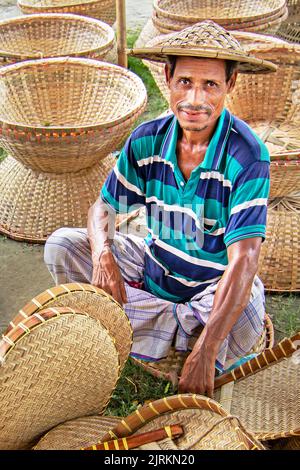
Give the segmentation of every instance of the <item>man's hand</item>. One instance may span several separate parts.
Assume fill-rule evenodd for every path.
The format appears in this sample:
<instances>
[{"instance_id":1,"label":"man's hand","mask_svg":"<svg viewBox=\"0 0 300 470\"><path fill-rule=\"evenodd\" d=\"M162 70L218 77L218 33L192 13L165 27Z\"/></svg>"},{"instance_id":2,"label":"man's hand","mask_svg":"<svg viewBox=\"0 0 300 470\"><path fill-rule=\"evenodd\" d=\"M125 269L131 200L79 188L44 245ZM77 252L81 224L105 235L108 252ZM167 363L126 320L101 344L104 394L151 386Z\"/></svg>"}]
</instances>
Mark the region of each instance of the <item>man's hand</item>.
<instances>
[{"instance_id":1,"label":"man's hand","mask_svg":"<svg viewBox=\"0 0 300 470\"><path fill-rule=\"evenodd\" d=\"M93 254L93 267L92 284L102 289L109 294L121 305L127 303L127 299L125 287L123 279L119 268L109 247L110 246L105 246L102 251L100 255Z\"/></svg>"},{"instance_id":2,"label":"man's hand","mask_svg":"<svg viewBox=\"0 0 300 470\"><path fill-rule=\"evenodd\" d=\"M194 393L202 395L206 395L213 398L214 381L215 373L215 363L219 347L219 342L213 341L215 342L208 341L204 331L203 331L186 361L182 370L181 377L179 384L179 392Z\"/></svg>"}]
</instances>

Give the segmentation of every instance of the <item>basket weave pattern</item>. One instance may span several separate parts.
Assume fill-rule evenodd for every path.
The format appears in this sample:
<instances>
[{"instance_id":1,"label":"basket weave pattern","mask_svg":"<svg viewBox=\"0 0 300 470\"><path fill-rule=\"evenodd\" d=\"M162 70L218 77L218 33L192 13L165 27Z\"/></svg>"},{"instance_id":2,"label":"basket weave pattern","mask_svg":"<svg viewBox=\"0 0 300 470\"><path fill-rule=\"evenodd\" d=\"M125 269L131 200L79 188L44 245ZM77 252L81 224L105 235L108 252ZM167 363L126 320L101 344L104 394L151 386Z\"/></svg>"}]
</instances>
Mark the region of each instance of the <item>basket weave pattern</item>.
<instances>
[{"instance_id":1,"label":"basket weave pattern","mask_svg":"<svg viewBox=\"0 0 300 470\"><path fill-rule=\"evenodd\" d=\"M107 55L114 45L114 33L111 27L104 23L94 19L67 14L50 14L44 15L36 14L18 18L2 21L0 23L0 64L5 65L23 60L61 56L74 56L78 57L82 56L90 58L107 59Z\"/></svg>"},{"instance_id":2,"label":"basket weave pattern","mask_svg":"<svg viewBox=\"0 0 300 470\"><path fill-rule=\"evenodd\" d=\"M115 0L42 0L18 0L18 5L24 14L37 13L69 13L96 18L110 25L113 25L116 19L116 4Z\"/></svg>"}]
</instances>

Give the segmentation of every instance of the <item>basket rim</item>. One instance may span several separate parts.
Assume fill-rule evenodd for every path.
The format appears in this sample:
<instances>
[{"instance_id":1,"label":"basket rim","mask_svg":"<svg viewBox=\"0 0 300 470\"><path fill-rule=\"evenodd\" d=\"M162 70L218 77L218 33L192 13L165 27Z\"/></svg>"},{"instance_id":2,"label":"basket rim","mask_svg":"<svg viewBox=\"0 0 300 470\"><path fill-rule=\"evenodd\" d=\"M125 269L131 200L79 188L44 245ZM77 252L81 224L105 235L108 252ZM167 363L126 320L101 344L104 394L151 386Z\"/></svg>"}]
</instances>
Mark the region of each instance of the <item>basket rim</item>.
<instances>
[{"instance_id":1,"label":"basket rim","mask_svg":"<svg viewBox=\"0 0 300 470\"><path fill-rule=\"evenodd\" d=\"M49 8L54 10L66 7L75 7L87 5L100 3L100 4L104 1L102 0L80 0L76 3L70 3L66 0L64 4L58 5L49 5L45 6L45 5L42 6L37 4L33 4L30 0L17 0L17 2L18 6L22 7L22 6L30 8L33 10L41 10L41 11L49 9Z\"/></svg>"},{"instance_id":2,"label":"basket rim","mask_svg":"<svg viewBox=\"0 0 300 470\"><path fill-rule=\"evenodd\" d=\"M69 57L55 57L57 58L40 59L24 61L9 65L0 68L0 82L1 78L20 69L24 69L24 70L40 66L43 67L56 64L63 67L67 64L90 67L96 69L107 68L117 71L120 75L125 76L134 82L139 90L137 97L137 101L134 108L117 119L112 120L101 123L82 125L77 125L65 127L59 126L32 126L21 123L4 120L0 117L0 128L11 128L15 130L25 131L32 130L59 132L66 132L74 130L89 130L107 129L123 122L135 114L145 103L147 99L147 92L144 84L141 78L131 71L117 65L102 61L87 58Z\"/></svg>"},{"instance_id":3,"label":"basket rim","mask_svg":"<svg viewBox=\"0 0 300 470\"><path fill-rule=\"evenodd\" d=\"M286 5L286 0L277 0L279 6L274 10L273 10L268 13L256 15L240 17L236 18L235 17L231 18L226 17L211 17L210 19L220 24L221 24L222 18L224 18L224 25L228 19L234 22L243 23L245 19L247 21L262 19L266 17L266 19L284 9ZM153 0L153 7L155 11L159 13L162 17L177 20L179 21L182 20L189 23L193 23L201 20L200 18L189 16L178 15L178 14L167 12L161 8L158 4L161 0Z\"/></svg>"},{"instance_id":4,"label":"basket rim","mask_svg":"<svg viewBox=\"0 0 300 470\"><path fill-rule=\"evenodd\" d=\"M32 22L42 20L48 21L52 19L55 23L55 20L76 21L79 23L84 23L92 25L107 33L107 42L101 46L96 47L76 52L68 53L68 56L76 55L75 56L102 51L112 47L115 39L115 34L112 28L106 23L98 19L69 13L45 13L41 14L33 14L19 17L15 17L3 20L0 21L0 28L11 24L14 25L19 23L23 25ZM13 58L18 58L24 60L24 57L28 57L31 59L35 59L44 58L37 54L30 54L30 55L19 53L13 53L0 49L0 57L3 56Z\"/></svg>"}]
</instances>

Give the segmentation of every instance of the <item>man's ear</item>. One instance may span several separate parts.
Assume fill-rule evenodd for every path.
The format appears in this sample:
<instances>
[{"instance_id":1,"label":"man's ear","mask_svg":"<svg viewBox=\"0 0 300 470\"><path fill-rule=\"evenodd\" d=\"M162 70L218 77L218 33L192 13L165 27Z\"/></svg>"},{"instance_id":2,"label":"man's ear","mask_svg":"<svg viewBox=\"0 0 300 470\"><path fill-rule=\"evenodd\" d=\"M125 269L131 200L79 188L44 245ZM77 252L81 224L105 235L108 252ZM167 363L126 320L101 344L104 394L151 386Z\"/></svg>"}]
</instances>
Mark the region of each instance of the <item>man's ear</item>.
<instances>
[{"instance_id":1,"label":"man's ear","mask_svg":"<svg viewBox=\"0 0 300 470\"><path fill-rule=\"evenodd\" d=\"M170 84L171 76L170 71L170 67L166 62L165 67L165 77L168 88L170 88Z\"/></svg>"},{"instance_id":2,"label":"man's ear","mask_svg":"<svg viewBox=\"0 0 300 470\"><path fill-rule=\"evenodd\" d=\"M237 79L238 71L234 71L231 77L228 82L228 88L227 93L231 93L233 90L235 86L236 81Z\"/></svg>"}]
</instances>

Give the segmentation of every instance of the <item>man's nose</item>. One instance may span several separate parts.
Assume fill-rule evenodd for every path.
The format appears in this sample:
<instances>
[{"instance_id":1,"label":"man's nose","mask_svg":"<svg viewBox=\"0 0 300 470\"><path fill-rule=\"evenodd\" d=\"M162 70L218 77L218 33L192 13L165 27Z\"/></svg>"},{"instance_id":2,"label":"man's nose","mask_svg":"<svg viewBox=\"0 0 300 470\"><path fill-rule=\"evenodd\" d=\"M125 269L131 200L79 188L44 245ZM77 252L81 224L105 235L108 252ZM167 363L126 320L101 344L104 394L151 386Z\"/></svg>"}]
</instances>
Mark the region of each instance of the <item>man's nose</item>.
<instances>
[{"instance_id":1,"label":"man's nose","mask_svg":"<svg viewBox=\"0 0 300 470\"><path fill-rule=\"evenodd\" d=\"M205 90L201 87L194 87L189 90L188 99L189 103L194 106L203 105L206 101L206 95Z\"/></svg>"}]
</instances>

